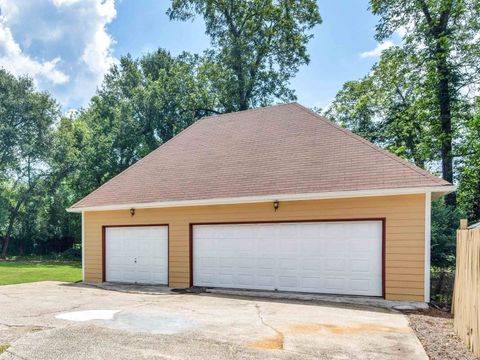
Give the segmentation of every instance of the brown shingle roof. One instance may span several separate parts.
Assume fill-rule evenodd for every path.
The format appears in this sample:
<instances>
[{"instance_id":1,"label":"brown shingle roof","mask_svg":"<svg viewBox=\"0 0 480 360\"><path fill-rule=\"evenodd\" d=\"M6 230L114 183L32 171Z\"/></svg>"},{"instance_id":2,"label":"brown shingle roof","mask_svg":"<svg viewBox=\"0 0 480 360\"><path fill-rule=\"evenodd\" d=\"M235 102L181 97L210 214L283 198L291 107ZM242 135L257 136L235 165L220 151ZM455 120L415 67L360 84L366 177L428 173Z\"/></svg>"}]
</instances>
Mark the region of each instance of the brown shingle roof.
<instances>
[{"instance_id":1,"label":"brown shingle roof","mask_svg":"<svg viewBox=\"0 0 480 360\"><path fill-rule=\"evenodd\" d=\"M194 124L75 204L73 208L128 204L180 201L283 194L297 194L437 186L452 185L407 162L336 125L298 104L292 103L204 118Z\"/></svg>"}]
</instances>

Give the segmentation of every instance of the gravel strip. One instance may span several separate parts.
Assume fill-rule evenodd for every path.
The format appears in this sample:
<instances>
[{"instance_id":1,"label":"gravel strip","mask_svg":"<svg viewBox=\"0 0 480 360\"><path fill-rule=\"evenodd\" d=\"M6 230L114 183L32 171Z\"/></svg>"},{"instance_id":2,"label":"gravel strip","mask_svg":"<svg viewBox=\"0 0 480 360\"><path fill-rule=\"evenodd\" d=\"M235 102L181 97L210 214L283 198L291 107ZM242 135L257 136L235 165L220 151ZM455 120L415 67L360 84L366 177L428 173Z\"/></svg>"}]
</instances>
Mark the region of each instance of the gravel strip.
<instances>
[{"instance_id":1,"label":"gravel strip","mask_svg":"<svg viewBox=\"0 0 480 360\"><path fill-rule=\"evenodd\" d=\"M451 314L434 309L427 309L429 310L410 312L406 313L408 316L410 325L415 331L427 354L431 360L477 360L474 354L470 352L467 348L456 335L453 328L453 318Z\"/></svg>"}]
</instances>

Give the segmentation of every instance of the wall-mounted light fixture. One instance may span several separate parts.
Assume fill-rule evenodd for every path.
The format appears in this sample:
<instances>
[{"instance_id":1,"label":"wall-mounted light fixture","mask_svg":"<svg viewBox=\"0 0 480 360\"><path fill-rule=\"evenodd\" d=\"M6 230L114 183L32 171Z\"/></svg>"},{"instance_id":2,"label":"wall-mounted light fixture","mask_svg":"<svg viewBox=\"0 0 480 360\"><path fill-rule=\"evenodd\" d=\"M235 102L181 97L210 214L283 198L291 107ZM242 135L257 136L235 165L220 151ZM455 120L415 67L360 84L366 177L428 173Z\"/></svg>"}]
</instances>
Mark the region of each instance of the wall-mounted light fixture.
<instances>
[{"instance_id":1,"label":"wall-mounted light fixture","mask_svg":"<svg viewBox=\"0 0 480 360\"><path fill-rule=\"evenodd\" d=\"M277 211L279 207L279 201L277 200L276 199L273 203L274 210Z\"/></svg>"},{"instance_id":2,"label":"wall-mounted light fixture","mask_svg":"<svg viewBox=\"0 0 480 360\"><path fill-rule=\"evenodd\" d=\"M135 214L135 209L133 208L131 208L130 211L131 216L134 216Z\"/></svg>"}]
</instances>

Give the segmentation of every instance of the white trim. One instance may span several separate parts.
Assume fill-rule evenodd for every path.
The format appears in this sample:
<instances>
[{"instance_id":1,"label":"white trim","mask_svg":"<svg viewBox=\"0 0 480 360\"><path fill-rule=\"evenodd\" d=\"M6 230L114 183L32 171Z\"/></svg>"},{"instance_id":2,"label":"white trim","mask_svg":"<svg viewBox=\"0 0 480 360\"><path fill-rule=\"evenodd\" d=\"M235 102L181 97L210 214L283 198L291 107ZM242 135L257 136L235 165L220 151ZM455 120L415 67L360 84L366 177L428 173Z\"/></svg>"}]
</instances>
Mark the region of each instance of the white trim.
<instances>
[{"instance_id":1,"label":"white trim","mask_svg":"<svg viewBox=\"0 0 480 360\"><path fill-rule=\"evenodd\" d=\"M430 301L430 273L431 251L431 192L426 192L425 197L425 248L424 271L424 301L429 304Z\"/></svg>"},{"instance_id":2,"label":"white trim","mask_svg":"<svg viewBox=\"0 0 480 360\"><path fill-rule=\"evenodd\" d=\"M84 229L85 223L84 219L85 215L84 211L82 211L81 227L82 253L82 281L85 282L85 244Z\"/></svg>"},{"instance_id":3,"label":"white trim","mask_svg":"<svg viewBox=\"0 0 480 360\"><path fill-rule=\"evenodd\" d=\"M434 187L421 187L407 188L385 189L351 191L331 192L296 194L283 194L239 197L229 198L218 198L194 200L160 202L142 203L136 203L113 205L108 205L85 207L68 208L67 211L77 213L85 211L100 211L130 209L160 208L184 206L224 205L229 204L256 203L278 201L318 200L322 199L345 198L378 196L401 195L431 193L438 193L442 195L452 192L456 190L456 186L436 186Z\"/></svg>"}]
</instances>

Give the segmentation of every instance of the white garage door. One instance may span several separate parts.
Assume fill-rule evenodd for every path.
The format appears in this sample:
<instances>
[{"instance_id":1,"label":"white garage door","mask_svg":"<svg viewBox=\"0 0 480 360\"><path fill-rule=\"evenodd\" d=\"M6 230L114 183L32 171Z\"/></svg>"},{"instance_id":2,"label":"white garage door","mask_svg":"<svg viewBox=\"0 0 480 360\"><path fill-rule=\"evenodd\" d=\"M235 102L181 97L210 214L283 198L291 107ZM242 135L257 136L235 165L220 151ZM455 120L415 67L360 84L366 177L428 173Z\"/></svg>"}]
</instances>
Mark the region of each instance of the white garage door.
<instances>
[{"instance_id":1,"label":"white garage door","mask_svg":"<svg viewBox=\"0 0 480 360\"><path fill-rule=\"evenodd\" d=\"M197 225L193 227L193 273L195 286L254 289L378 296L382 296L382 221L340 221L338 222L321 222L215 225Z\"/></svg>"},{"instance_id":2,"label":"white garage door","mask_svg":"<svg viewBox=\"0 0 480 360\"><path fill-rule=\"evenodd\" d=\"M106 228L105 239L106 257L106 281L115 282L149 284L168 284L168 226L143 226L141 227L110 227Z\"/></svg>"}]
</instances>

